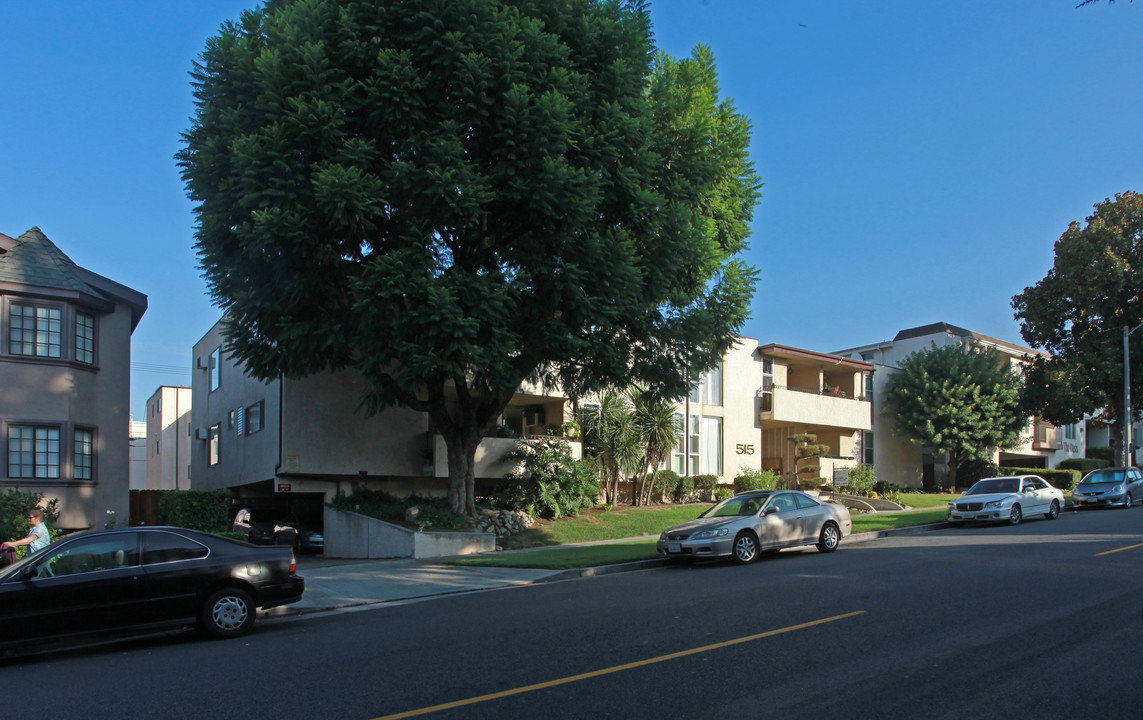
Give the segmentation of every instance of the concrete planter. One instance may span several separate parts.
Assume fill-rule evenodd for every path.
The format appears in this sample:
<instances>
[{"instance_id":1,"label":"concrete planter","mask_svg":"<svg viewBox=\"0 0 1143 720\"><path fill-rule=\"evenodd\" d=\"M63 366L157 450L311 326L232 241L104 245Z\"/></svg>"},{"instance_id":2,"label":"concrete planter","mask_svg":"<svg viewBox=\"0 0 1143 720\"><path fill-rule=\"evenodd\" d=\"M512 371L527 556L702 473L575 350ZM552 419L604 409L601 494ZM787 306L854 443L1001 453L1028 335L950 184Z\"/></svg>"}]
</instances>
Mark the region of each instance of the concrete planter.
<instances>
[{"instance_id":1,"label":"concrete planter","mask_svg":"<svg viewBox=\"0 0 1143 720\"><path fill-rule=\"evenodd\" d=\"M329 557L374 559L387 558L405 558L424 559L495 551L496 536L492 533L464 532L416 531L357 513L325 507L324 513L325 555Z\"/></svg>"}]
</instances>

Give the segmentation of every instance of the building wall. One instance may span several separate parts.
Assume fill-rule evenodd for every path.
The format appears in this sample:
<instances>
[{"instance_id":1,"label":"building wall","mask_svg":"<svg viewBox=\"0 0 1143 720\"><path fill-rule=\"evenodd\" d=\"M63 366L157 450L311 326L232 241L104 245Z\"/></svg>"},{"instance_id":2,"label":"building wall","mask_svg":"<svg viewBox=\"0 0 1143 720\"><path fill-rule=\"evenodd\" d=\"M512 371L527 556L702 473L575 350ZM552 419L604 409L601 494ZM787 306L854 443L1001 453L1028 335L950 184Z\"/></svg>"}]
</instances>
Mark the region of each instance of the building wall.
<instances>
[{"instance_id":1,"label":"building wall","mask_svg":"<svg viewBox=\"0 0 1143 720\"><path fill-rule=\"evenodd\" d=\"M160 386L147 402L147 472L146 489L161 490L190 489L192 392L191 387Z\"/></svg>"},{"instance_id":2,"label":"building wall","mask_svg":"<svg viewBox=\"0 0 1143 720\"><path fill-rule=\"evenodd\" d=\"M903 487L922 487L926 450L896 432L892 413L885 405L884 390L891 376L897 372L901 363L912 353L964 342L992 348L1008 356L1018 369L1024 354L1035 354L1034 350L979 336L970 338L950 332L936 331L922 336L904 338L838 352L875 363L873 390L873 425L874 463L877 479ZM991 460L1004 463L1041 462L1052 468L1067 457L1083 457L1082 428L1079 442L1061 442L1059 449L1051 450L1034 448L1034 425L1030 418L1020 441L1015 447L1002 452L994 449ZM943 487L948 476L947 458L939 454L933 459L932 468L934 482Z\"/></svg>"},{"instance_id":3,"label":"building wall","mask_svg":"<svg viewBox=\"0 0 1143 720\"><path fill-rule=\"evenodd\" d=\"M124 304L116 304L110 312L96 315L96 359L93 367L84 366L66 359L16 357L8 354L9 305L17 297L0 295L0 397L0 440L5 450L0 468L0 488L17 486L23 491L44 493L45 501L58 497L60 517L56 525L63 530L104 526L108 510L124 518L129 515L129 380L132 310ZM60 427L60 479L48 480L8 477L8 427L14 423ZM94 429L94 478L90 481L75 479L73 453L75 428ZM74 330L72 315L65 312L63 326L64 343Z\"/></svg>"}]
</instances>

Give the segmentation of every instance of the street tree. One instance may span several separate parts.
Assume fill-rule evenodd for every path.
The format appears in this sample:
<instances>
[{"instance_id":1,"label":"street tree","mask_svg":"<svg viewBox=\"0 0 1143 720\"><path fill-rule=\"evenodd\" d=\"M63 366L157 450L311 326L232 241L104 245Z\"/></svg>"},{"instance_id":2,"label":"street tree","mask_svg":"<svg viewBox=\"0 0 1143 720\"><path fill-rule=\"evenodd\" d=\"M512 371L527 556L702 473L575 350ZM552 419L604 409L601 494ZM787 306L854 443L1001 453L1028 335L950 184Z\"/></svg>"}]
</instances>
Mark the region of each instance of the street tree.
<instances>
[{"instance_id":1,"label":"street tree","mask_svg":"<svg viewBox=\"0 0 1143 720\"><path fill-rule=\"evenodd\" d=\"M1098 203L1084 225L1073 221L1055 244L1055 263L1044 278L1013 298L1012 303L1024 340L1032 346L1046 350L1052 356L1035 358L1028 372L1024 400L1028 410L1057 424L1071 424L1083 419L1083 414L1105 409L1105 416L1118 421L1125 417L1124 399L1123 333L1143 323L1143 195L1129 191ZM1143 391L1143 368L1136 363L1143 358L1143 343L1138 333L1130 337L1132 362L1131 393L1138 398ZM1114 436L1122 449L1122 422L1115 423Z\"/></svg>"},{"instance_id":2,"label":"street tree","mask_svg":"<svg viewBox=\"0 0 1143 720\"><path fill-rule=\"evenodd\" d=\"M969 460L986 460L992 449L1013 447L1020 442L1020 433L1027 421L1020 404L1021 377L1011 368L1009 359L990 349L974 347L967 342L938 347L934 344L928 349L912 353L902 362L898 371L890 376L885 393L886 401L893 414L897 431L916 444L949 454L949 487L956 487L957 466Z\"/></svg>"},{"instance_id":3,"label":"street tree","mask_svg":"<svg viewBox=\"0 0 1143 720\"><path fill-rule=\"evenodd\" d=\"M299 377L327 371L354 370L364 381L362 410L374 413L395 403L427 414L447 445L450 502L456 511L473 514L473 459L478 444L524 380L546 373L570 395L637 383L666 398L685 395L685 373L714 367L746 320L757 272L740 260L761 183L749 159L750 123L728 100L720 99L714 57L704 46L682 61L654 52L648 7L642 0L272 0L220 28L192 72L196 109L177 157L197 217L196 246L212 298L224 311L228 351L254 378Z\"/></svg>"}]
</instances>

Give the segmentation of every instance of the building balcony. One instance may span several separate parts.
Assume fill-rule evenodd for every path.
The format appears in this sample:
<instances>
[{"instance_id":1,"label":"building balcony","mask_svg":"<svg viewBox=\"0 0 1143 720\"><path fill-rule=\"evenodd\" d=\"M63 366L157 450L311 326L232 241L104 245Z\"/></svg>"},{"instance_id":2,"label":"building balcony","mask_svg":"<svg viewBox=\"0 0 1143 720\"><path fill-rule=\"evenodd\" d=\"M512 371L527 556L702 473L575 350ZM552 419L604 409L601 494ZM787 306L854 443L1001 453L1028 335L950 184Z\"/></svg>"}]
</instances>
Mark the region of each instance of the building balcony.
<instances>
[{"instance_id":1,"label":"building balcony","mask_svg":"<svg viewBox=\"0 0 1143 720\"><path fill-rule=\"evenodd\" d=\"M519 467L521 463L504 459L517 448L521 439L512 438L486 437L479 444L475 453L474 474L475 478L504 478ZM449 477L447 448L442 436L432 433L429 439L432 459L432 463L425 466L423 474L427 477ZM582 444L578 439L560 438L568 442L573 458L582 459ZM535 436L535 439L544 439L548 436Z\"/></svg>"},{"instance_id":2,"label":"building balcony","mask_svg":"<svg viewBox=\"0 0 1143 720\"><path fill-rule=\"evenodd\" d=\"M759 418L763 426L773 423L788 424L802 424L863 430L872 430L871 405L870 401L775 386L761 394L762 406Z\"/></svg>"}]
</instances>

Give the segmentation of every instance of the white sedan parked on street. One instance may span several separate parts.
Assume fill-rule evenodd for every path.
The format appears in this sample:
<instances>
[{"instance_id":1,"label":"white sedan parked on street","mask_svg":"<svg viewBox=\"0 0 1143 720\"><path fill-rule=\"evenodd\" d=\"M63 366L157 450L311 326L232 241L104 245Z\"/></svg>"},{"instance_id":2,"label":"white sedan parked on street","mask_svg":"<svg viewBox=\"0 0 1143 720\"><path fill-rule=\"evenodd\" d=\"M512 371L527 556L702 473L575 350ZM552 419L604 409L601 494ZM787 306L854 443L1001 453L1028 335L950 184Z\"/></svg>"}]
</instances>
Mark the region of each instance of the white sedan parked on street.
<instances>
[{"instance_id":1,"label":"white sedan parked on street","mask_svg":"<svg viewBox=\"0 0 1143 720\"><path fill-rule=\"evenodd\" d=\"M1015 526L1025 517L1041 515L1050 520L1057 518L1064 503L1064 492L1047 483L1043 478L1035 475L1022 475L981 479L960 498L949 503L948 521L956 523L971 522L1004 522Z\"/></svg>"}]
</instances>

